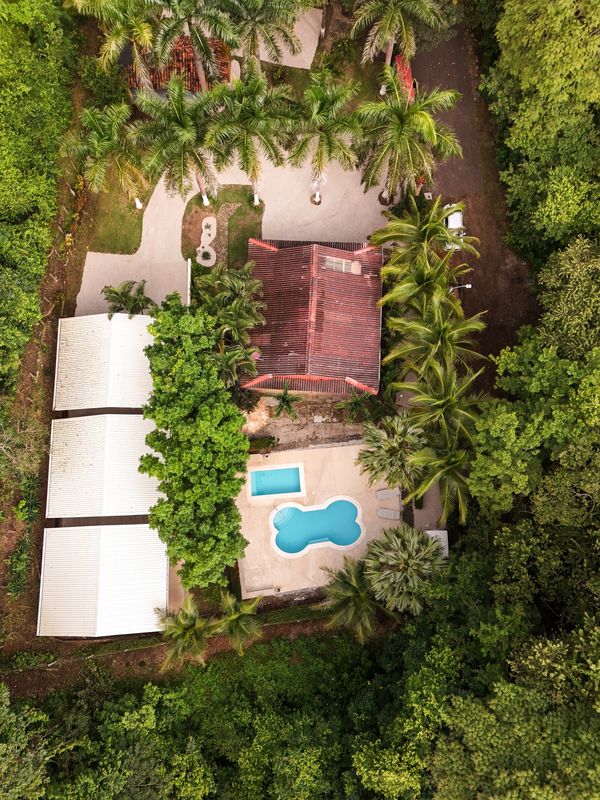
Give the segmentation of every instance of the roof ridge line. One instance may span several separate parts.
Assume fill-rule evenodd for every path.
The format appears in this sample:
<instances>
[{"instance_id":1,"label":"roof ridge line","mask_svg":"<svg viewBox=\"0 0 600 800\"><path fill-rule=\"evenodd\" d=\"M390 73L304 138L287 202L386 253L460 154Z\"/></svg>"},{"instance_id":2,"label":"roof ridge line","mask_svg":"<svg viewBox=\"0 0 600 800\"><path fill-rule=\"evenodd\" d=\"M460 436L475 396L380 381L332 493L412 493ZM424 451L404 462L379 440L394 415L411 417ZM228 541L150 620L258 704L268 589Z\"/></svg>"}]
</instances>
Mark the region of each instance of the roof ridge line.
<instances>
[{"instance_id":1,"label":"roof ridge line","mask_svg":"<svg viewBox=\"0 0 600 800\"><path fill-rule=\"evenodd\" d=\"M314 340L316 317L316 310L317 294L316 290L317 274L317 254L319 245L314 242L311 246L310 278L309 291L308 324L306 358L307 368L307 373L311 373L311 360Z\"/></svg>"}]
</instances>

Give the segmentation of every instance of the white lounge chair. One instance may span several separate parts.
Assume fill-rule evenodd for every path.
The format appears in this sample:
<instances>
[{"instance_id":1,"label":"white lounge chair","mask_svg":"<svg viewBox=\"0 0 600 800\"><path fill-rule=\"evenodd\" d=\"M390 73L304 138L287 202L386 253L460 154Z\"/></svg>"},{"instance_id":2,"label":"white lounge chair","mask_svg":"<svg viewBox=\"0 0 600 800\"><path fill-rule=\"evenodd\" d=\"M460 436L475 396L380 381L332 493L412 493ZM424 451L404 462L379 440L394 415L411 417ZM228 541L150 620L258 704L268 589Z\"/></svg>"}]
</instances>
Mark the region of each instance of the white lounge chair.
<instances>
[{"instance_id":1,"label":"white lounge chair","mask_svg":"<svg viewBox=\"0 0 600 800\"><path fill-rule=\"evenodd\" d=\"M400 497L400 488L393 488L391 489L383 489L377 490L376 496L378 500L383 500L391 498Z\"/></svg>"},{"instance_id":2,"label":"white lounge chair","mask_svg":"<svg viewBox=\"0 0 600 800\"><path fill-rule=\"evenodd\" d=\"M379 508L377 513L378 517L382 519L399 521L401 518L401 512L399 509Z\"/></svg>"}]
</instances>

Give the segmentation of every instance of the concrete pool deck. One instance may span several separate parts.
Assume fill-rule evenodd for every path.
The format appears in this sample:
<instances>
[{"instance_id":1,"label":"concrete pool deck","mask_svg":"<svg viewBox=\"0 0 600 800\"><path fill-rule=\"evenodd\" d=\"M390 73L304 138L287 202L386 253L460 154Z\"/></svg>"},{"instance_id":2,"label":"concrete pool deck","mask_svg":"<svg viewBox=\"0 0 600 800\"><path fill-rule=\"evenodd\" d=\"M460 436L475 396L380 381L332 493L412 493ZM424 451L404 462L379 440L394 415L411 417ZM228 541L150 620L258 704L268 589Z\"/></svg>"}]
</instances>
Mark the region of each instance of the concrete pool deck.
<instances>
[{"instance_id":1,"label":"concrete pool deck","mask_svg":"<svg viewBox=\"0 0 600 800\"><path fill-rule=\"evenodd\" d=\"M274 549L269 521L274 509L291 501L284 495L273 497L249 497L247 485L243 487L237 501L242 517L242 533L248 542L244 559L238 561L243 598L319 588L328 583L329 577L324 568L341 569L345 555L357 560L364 555L368 542L377 537L383 528L397 526L397 521L378 518L378 508L400 509L399 497L377 500L377 490L385 487L383 482L368 486L367 477L361 474L355 463L361 444L351 444L338 446L273 452L268 455L250 455L248 470L300 464L304 466L305 492L304 497L294 497L292 502L302 506L323 505L331 498L342 496L350 498L358 504L365 533L356 544L341 549L330 546L311 548L301 555L286 557Z\"/></svg>"}]
</instances>

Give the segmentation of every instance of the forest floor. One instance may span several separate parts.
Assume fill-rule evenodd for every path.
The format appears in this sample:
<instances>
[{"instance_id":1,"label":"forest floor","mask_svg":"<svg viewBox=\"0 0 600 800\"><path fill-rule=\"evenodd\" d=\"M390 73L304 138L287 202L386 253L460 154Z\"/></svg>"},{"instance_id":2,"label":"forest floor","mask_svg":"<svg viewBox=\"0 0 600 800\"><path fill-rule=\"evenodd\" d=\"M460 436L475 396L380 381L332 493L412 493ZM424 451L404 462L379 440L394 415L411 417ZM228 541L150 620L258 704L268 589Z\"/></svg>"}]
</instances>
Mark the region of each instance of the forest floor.
<instances>
[{"instance_id":1,"label":"forest floor","mask_svg":"<svg viewBox=\"0 0 600 800\"><path fill-rule=\"evenodd\" d=\"M463 282L472 284L472 289L463 291L461 298L467 315L487 310L485 320L487 327L480 337L481 353L496 354L505 347L515 343L517 331L522 325L534 322L537 316L537 307L527 266L505 244L508 223L503 188L499 180L496 159L495 130L491 115L479 91L480 75L472 36L461 27L455 37L431 50L417 55L412 63L413 74L421 90L430 90L436 87L457 89L462 96L454 109L439 116L443 121L453 127L462 146L463 158L451 160L437 166L434 175L433 196L441 194L443 203L464 201L464 220L467 234L479 237L480 259L470 259L473 269Z\"/></svg>"}]
</instances>

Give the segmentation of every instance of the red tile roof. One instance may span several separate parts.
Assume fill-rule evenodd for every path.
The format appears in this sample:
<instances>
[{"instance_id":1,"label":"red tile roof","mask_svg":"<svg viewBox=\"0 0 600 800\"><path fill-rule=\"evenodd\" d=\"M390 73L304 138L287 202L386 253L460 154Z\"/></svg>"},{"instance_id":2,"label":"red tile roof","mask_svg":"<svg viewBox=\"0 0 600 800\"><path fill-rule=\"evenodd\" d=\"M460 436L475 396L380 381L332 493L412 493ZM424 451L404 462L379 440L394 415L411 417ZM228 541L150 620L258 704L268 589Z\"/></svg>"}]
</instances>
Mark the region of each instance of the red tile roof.
<instances>
[{"instance_id":1,"label":"red tile roof","mask_svg":"<svg viewBox=\"0 0 600 800\"><path fill-rule=\"evenodd\" d=\"M177 41L174 47L170 61L162 68L154 67L150 68L150 78L153 88L157 91L164 88L173 74L183 76L185 88L189 91L195 93L199 92L201 88L195 65L193 52L190 37L182 36ZM228 47L221 40L211 39L210 44L214 54L220 81L228 81L230 77L230 65L231 61ZM131 63L127 68L127 77L130 89L134 90L138 88L137 80Z\"/></svg>"},{"instance_id":2,"label":"red tile roof","mask_svg":"<svg viewBox=\"0 0 600 800\"><path fill-rule=\"evenodd\" d=\"M382 250L367 244L260 241L250 239L247 256L255 263L253 274L262 281L266 324L252 331L252 343L260 350L261 356L257 362L258 376L244 384L247 388L281 389L287 381L291 390L349 394L354 388L376 394L379 386L381 311L377 304L381 296L381 282ZM342 259L359 274L337 271L325 266L332 259Z\"/></svg>"},{"instance_id":3,"label":"red tile roof","mask_svg":"<svg viewBox=\"0 0 600 800\"><path fill-rule=\"evenodd\" d=\"M395 59L396 70L399 78L405 89L408 94L408 98L412 101L414 97L414 89L412 72L410 64L401 54L398 54Z\"/></svg>"}]
</instances>

